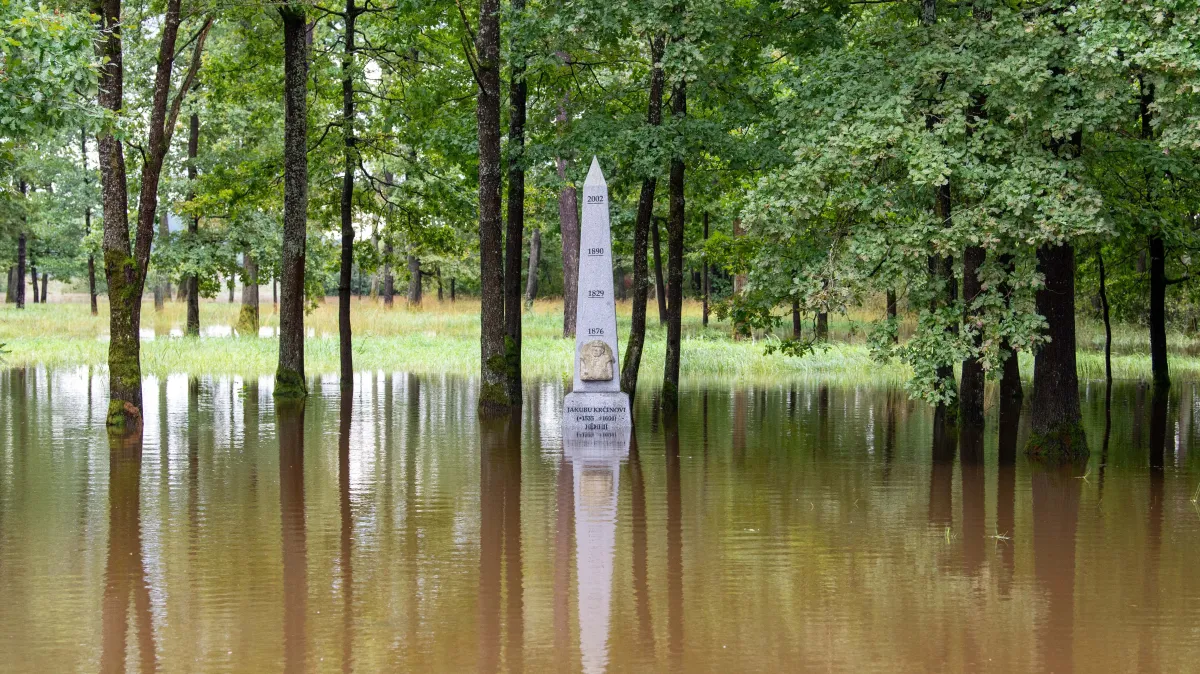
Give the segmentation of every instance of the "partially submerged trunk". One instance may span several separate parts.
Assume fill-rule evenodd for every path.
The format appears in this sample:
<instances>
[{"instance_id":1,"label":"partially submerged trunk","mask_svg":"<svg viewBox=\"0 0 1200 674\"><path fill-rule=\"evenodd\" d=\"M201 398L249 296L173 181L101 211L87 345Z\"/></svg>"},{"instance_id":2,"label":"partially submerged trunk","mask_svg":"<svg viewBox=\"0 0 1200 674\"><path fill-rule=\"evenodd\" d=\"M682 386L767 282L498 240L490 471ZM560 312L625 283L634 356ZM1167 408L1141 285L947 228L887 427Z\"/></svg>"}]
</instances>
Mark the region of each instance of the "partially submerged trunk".
<instances>
[{"instance_id":1,"label":"partially submerged trunk","mask_svg":"<svg viewBox=\"0 0 1200 674\"><path fill-rule=\"evenodd\" d=\"M353 388L353 368L351 310L354 229L353 224L353 202L354 178L357 166L354 131L355 111L353 80L353 65L355 49L355 22L359 11L355 5L355 0L345 0L342 72L342 91L343 175L340 205L341 236L338 315L339 323L339 380L341 388Z\"/></svg>"},{"instance_id":2,"label":"partially submerged trunk","mask_svg":"<svg viewBox=\"0 0 1200 674\"><path fill-rule=\"evenodd\" d=\"M258 266L251 250L247 249L244 253L242 302L238 324L239 332L244 336L257 337L260 324Z\"/></svg>"},{"instance_id":3,"label":"partially submerged trunk","mask_svg":"<svg viewBox=\"0 0 1200 674\"><path fill-rule=\"evenodd\" d=\"M510 404L505 353L504 271L503 262L501 209L500 76L500 0L481 0L479 21L475 44L478 83L477 122L479 153L479 190L478 194L481 304L481 378L479 396L480 413L497 413L507 410Z\"/></svg>"},{"instance_id":4,"label":"partially submerged trunk","mask_svg":"<svg viewBox=\"0 0 1200 674\"><path fill-rule=\"evenodd\" d=\"M1037 250L1038 266L1044 277L1043 285L1036 293L1036 310L1046 320L1048 341L1040 345L1035 360L1034 385L1031 413L1032 432L1026 447L1026 453L1039 458L1053 460L1073 460L1089 454L1082 425L1076 364L1074 262L1074 250L1069 244L1055 245L1045 244Z\"/></svg>"},{"instance_id":5,"label":"partially submerged trunk","mask_svg":"<svg viewBox=\"0 0 1200 674\"><path fill-rule=\"evenodd\" d=\"M530 241L530 248L525 293L525 302L531 306L537 296L539 283L538 276L538 269L540 264L541 250L541 229L534 229L531 234Z\"/></svg>"},{"instance_id":6,"label":"partially submerged trunk","mask_svg":"<svg viewBox=\"0 0 1200 674\"><path fill-rule=\"evenodd\" d=\"M281 262L281 285L279 337L279 354L274 395L280 398L304 398L307 394L304 364L304 320L308 185L307 142L307 110L308 50L306 38L306 19L303 4L290 4L279 8L283 19L285 70L284 92L285 108L284 173L284 214Z\"/></svg>"},{"instance_id":7,"label":"partially submerged trunk","mask_svg":"<svg viewBox=\"0 0 1200 674\"><path fill-rule=\"evenodd\" d=\"M207 19L196 37L191 63L174 99L170 100L171 78L181 17L179 0L168 0L160 33L160 43L148 120L148 136L144 149L138 204L135 241L131 241L128 223L127 192L128 186L122 142L109 130L98 139L104 201L104 223L103 252L110 302L109 378L110 398L107 420L109 426L139 425L142 415L140 340L141 299L148 270L163 160L169 147L183 99L195 78L204 44L212 19ZM116 112L123 108L123 60L120 28L122 20L120 0L103 0L98 6L101 37L96 44L98 54L104 61L99 74L98 101L100 107Z\"/></svg>"},{"instance_id":8,"label":"partially submerged trunk","mask_svg":"<svg viewBox=\"0 0 1200 674\"><path fill-rule=\"evenodd\" d=\"M633 291L631 327L621 374L621 387L629 396L632 402L635 396L645 338L647 293L649 289L647 254L647 243L649 231L653 218L653 208L657 179L653 176L643 178L634 228L633 249ZM650 39L651 59L654 66L651 74L647 121L648 126L656 127L660 125L664 75L661 64L665 43L665 36L657 35Z\"/></svg>"},{"instance_id":9,"label":"partially submerged trunk","mask_svg":"<svg viewBox=\"0 0 1200 674\"><path fill-rule=\"evenodd\" d=\"M669 181L668 257L668 302L667 333L662 404L664 411L673 414L677 411L681 353L681 324L683 289L683 267L685 211L685 165L683 157L677 156L671 162ZM687 85L684 79L675 85L672 97L672 115L682 120L687 112L686 99Z\"/></svg>"},{"instance_id":10,"label":"partially submerged trunk","mask_svg":"<svg viewBox=\"0 0 1200 674\"><path fill-rule=\"evenodd\" d=\"M519 405L522 401L522 313L521 260L524 235L525 184L524 153L527 86L524 76L524 56L517 52L518 43L514 39L510 78L509 153L507 223L505 239L504 288L505 359L507 369L509 405ZM525 5L525 0L510 0L514 21L519 21Z\"/></svg>"},{"instance_id":11,"label":"partially submerged trunk","mask_svg":"<svg viewBox=\"0 0 1200 674\"><path fill-rule=\"evenodd\" d=\"M1110 317L1110 309L1107 295L1106 276L1103 254L1098 251L1097 256L1099 279L1099 297L1101 305L1103 322L1105 327L1105 367L1106 389L1106 408L1111 398L1111 390L1113 381L1112 372L1111 350L1112 344L1112 331Z\"/></svg>"},{"instance_id":12,"label":"partially submerged trunk","mask_svg":"<svg viewBox=\"0 0 1200 674\"><path fill-rule=\"evenodd\" d=\"M1170 381L1167 356L1165 314L1165 298L1167 282L1165 270L1165 247L1163 237L1157 233L1149 237L1149 268L1150 274L1149 295L1150 299L1149 312L1149 320L1151 364L1153 382L1156 388L1169 388Z\"/></svg>"},{"instance_id":13,"label":"partially submerged trunk","mask_svg":"<svg viewBox=\"0 0 1200 674\"><path fill-rule=\"evenodd\" d=\"M660 325L666 325L668 315L666 295L667 289L664 277L662 262L659 218L654 218L651 231L653 246L653 253L656 283L655 284Z\"/></svg>"}]
</instances>

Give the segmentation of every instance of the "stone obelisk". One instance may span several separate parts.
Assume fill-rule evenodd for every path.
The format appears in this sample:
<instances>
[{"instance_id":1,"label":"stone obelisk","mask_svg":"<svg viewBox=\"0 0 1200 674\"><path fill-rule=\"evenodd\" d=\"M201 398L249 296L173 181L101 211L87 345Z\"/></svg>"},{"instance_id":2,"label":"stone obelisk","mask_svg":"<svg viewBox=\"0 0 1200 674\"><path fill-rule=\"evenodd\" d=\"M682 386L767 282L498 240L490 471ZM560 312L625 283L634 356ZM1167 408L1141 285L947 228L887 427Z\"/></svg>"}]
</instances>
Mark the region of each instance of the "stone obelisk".
<instances>
[{"instance_id":1,"label":"stone obelisk","mask_svg":"<svg viewBox=\"0 0 1200 674\"><path fill-rule=\"evenodd\" d=\"M563 421L564 437L569 433L578 438L613 439L620 433L626 441L632 423L628 396L620 388L620 369L614 294L608 188L598 162L594 157L584 184L579 259L574 377L572 392L566 396Z\"/></svg>"}]
</instances>

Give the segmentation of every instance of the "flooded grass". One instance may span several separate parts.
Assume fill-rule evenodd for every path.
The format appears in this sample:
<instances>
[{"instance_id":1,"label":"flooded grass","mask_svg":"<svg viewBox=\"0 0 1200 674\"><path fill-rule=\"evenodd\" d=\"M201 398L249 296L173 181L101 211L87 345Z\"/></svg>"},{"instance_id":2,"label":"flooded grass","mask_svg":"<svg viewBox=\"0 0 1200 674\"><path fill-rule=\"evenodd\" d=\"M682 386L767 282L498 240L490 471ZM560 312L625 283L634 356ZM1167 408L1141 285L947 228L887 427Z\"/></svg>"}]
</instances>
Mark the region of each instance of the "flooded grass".
<instances>
[{"instance_id":1,"label":"flooded grass","mask_svg":"<svg viewBox=\"0 0 1200 674\"><path fill-rule=\"evenodd\" d=\"M864 341L870 319L878 313L872 305L855 314L831 317L831 346L803 358L764 354L764 339L776 339L771 334L752 340L732 340L729 326L713 318L709 327L702 326L700 303L686 302L684 309L683 377L690 382L725 381L752 383L823 380L843 384L902 384L911 375L905 365L873 361ZM391 310L378 301L354 299L355 369L400 370L423 374L475 375L479 368L478 301L444 302L429 300L423 308L410 309L399 299ZM215 301L201 304L201 324L208 334L200 339L177 338L185 321L185 305L173 302L157 313L149 302L143 307L143 373L163 376L170 373L257 376L275 372L278 345L274 338L240 337L227 328L236 323L240 304ZM34 304L20 312L9 306L0 307L0 341L8 351L3 360L8 365L86 366L103 367L107 359L108 308L102 301L99 316L90 316L85 303ZM569 379L573 344L561 337L562 302L542 299L526 311L524 321L524 370L527 378ZM335 373L338 369L336 300L331 298L307 315L306 364L309 374ZM1120 379L1148 379L1150 368L1145 330L1137 326L1118 326L1114 333L1114 376ZM1102 379L1104 374L1102 325L1080 321L1078 365L1082 379ZM1200 357L1193 356L1200 342L1177 331L1170 335L1172 376L1179 380L1200 380ZM654 382L661 377L666 335L656 319L652 301L641 377ZM262 305L262 332L273 333L279 318L271 304ZM630 305L627 301L617 306L622 343L628 334ZM1027 377L1032 374L1032 355L1021 354L1021 366Z\"/></svg>"}]
</instances>

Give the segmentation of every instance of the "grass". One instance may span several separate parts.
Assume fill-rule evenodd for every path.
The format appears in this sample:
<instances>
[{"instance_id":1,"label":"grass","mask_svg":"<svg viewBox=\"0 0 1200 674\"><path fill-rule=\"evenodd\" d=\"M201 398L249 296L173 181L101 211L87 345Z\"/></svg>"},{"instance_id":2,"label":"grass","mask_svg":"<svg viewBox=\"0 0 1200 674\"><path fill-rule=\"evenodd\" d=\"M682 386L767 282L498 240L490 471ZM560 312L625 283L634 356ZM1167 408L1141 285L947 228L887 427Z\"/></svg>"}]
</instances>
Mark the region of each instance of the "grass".
<instances>
[{"instance_id":1,"label":"grass","mask_svg":"<svg viewBox=\"0 0 1200 674\"><path fill-rule=\"evenodd\" d=\"M691 384L713 381L764 384L831 379L842 385L866 384L898 385L909 379L909 368L898 363L880 364L871 358L865 343L866 322L883 311L872 305L848 316L831 317L831 346L803 358L764 354L764 339L733 341L729 326L714 319L708 328L702 326L700 303L684 302L682 377ZM430 297L423 308L410 309L399 299L391 310L370 299L354 300L353 313L355 369L474 376L479 372L479 309L477 300L439 303ZM3 363L14 366L104 366L107 360L107 306L102 300L99 316L93 318L82 300L16 308L0 304L0 344L4 345ZM174 373L254 376L274 374L278 345L274 338L235 337L168 338L167 334L184 326L184 304L171 302L159 313L147 302L143 309L143 329L155 333L141 345L143 373L162 375ZM523 363L526 378L567 380L571 376L573 343L561 337L562 303L556 300L540 300L525 312ZM336 300L329 299L307 316L306 366L309 376L338 372ZM1114 377L1125 379L1149 378L1145 330L1121 325L1114 332ZM1078 365L1081 378L1103 378L1103 349L1103 330L1098 324L1080 321ZM641 373L643 383L661 380L665 337L651 301L648 332ZM1172 376L1179 380L1200 380L1200 358L1189 355L1200 342L1177 332L1170 337ZM209 300L201 305L201 327L236 325L240 304ZM629 328L629 302L617 306L622 345ZM261 313L263 327L276 328L279 319L271 304L264 303ZM1024 375L1032 375L1032 356L1021 354Z\"/></svg>"}]
</instances>

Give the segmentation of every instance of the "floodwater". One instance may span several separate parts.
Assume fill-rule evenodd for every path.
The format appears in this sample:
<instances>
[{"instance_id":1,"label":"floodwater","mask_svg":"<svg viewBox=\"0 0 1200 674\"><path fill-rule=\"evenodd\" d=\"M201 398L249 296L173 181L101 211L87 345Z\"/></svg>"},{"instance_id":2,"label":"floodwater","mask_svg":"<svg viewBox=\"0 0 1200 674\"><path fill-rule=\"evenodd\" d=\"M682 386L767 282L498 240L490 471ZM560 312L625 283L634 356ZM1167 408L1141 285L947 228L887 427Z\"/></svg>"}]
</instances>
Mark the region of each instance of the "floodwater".
<instances>
[{"instance_id":1,"label":"floodwater","mask_svg":"<svg viewBox=\"0 0 1200 674\"><path fill-rule=\"evenodd\" d=\"M483 424L475 418L475 387L461 380L380 373L359 374L352 398L341 399L336 379L317 380L304 408L275 408L268 380L147 378L143 437L110 440L103 429L106 381L83 370L30 369L0 372L0 669L7 672L642 671L938 671L1169 672L1193 670L1200 661L1200 507L1197 502L1200 391L1188 384L1157 400L1144 385L1118 385L1106 441L1103 386L1089 385L1083 402L1092 454L1088 464L1053 471L1008 458L1027 433L1026 421L998 424L994 408L983 439L933 440L930 410L892 390L835 387L689 390L677 426L653 418L650 396L637 402L638 425L628 451L563 452L560 385L529 385L520 415Z\"/></svg>"}]
</instances>

